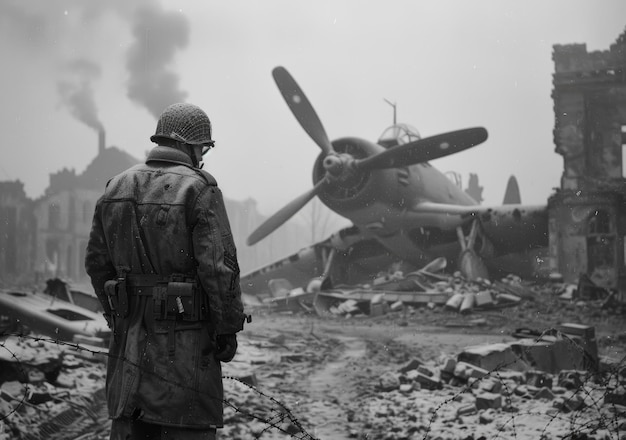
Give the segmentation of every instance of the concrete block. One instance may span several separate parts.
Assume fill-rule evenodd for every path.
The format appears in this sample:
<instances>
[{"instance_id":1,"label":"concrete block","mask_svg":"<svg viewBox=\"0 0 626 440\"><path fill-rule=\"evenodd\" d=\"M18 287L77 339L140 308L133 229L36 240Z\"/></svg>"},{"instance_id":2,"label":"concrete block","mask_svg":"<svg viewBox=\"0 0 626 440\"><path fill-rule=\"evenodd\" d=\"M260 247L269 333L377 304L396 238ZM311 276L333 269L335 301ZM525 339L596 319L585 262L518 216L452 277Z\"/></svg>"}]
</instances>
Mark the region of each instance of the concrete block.
<instances>
[{"instance_id":1,"label":"concrete block","mask_svg":"<svg viewBox=\"0 0 626 440\"><path fill-rule=\"evenodd\" d=\"M538 399L553 400L555 399L555 396L553 392L547 387L542 387L533 395L534 399Z\"/></svg>"},{"instance_id":2,"label":"concrete block","mask_svg":"<svg viewBox=\"0 0 626 440\"><path fill-rule=\"evenodd\" d=\"M514 395L519 396L524 396L529 395L529 393L527 385L517 385L519 386L515 387L513 391Z\"/></svg>"},{"instance_id":3,"label":"concrete block","mask_svg":"<svg viewBox=\"0 0 626 440\"><path fill-rule=\"evenodd\" d=\"M582 340L578 336L574 336L570 339L564 338L559 338L554 342L552 347L554 362L554 367L556 371L577 369L584 370L590 367L595 361L589 361L585 359L590 357L584 353L586 353Z\"/></svg>"},{"instance_id":4,"label":"concrete block","mask_svg":"<svg viewBox=\"0 0 626 440\"><path fill-rule=\"evenodd\" d=\"M420 384L421 388L431 390L442 389L443 385L439 379L434 377L430 377L419 372L415 380L415 381Z\"/></svg>"},{"instance_id":5,"label":"concrete block","mask_svg":"<svg viewBox=\"0 0 626 440\"><path fill-rule=\"evenodd\" d=\"M490 291L486 290L476 293L475 298L475 303L476 307L487 308L492 307L494 304L494 300L492 295Z\"/></svg>"},{"instance_id":6,"label":"concrete block","mask_svg":"<svg viewBox=\"0 0 626 440\"><path fill-rule=\"evenodd\" d=\"M476 299L475 297L475 293L469 292L464 294L464 297L460 307L459 312L463 314L471 313L472 309L474 308Z\"/></svg>"},{"instance_id":7,"label":"concrete block","mask_svg":"<svg viewBox=\"0 0 626 440\"><path fill-rule=\"evenodd\" d=\"M576 411L583 408L584 404L584 399L579 395L576 394L568 397L564 396L556 397L553 401L552 406L558 409L563 412L568 413L572 411Z\"/></svg>"},{"instance_id":8,"label":"concrete block","mask_svg":"<svg viewBox=\"0 0 626 440\"><path fill-rule=\"evenodd\" d=\"M521 302L521 298L518 296L513 294L505 293L499 293L497 296L497 302L500 303L516 304L520 302Z\"/></svg>"},{"instance_id":9,"label":"concrete block","mask_svg":"<svg viewBox=\"0 0 626 440\"><path fill-rule=\"evenodd\" d=\"M390 391L398 389L400 386L400 381L398 375L392 372L387 372L379 377L379 382L380 388L384 391Z\"/></svg>"},{"instance_id":10,"label":"concrete block","mask_svg":"<svg viewBox=\"0 0 626 440\"><path fill-rule=\"evenodd\" d=\"M487 392L496 393L501 393L503 388L503 384L501 381L494 378L490 378L488 379L483 379L479 385L479 389Z\"/></svg>"},{"instance_id":11,"label":"concrete block","mask_svg":"<svg viewBox=\"0 0 626 440\"><path fill-rule=\"evenodd\" d=\"M430 377L434 377L434 373L431 369L424 365L420 365L417 369L418 372Z\"/></svg>"},{"instance_id":12,"label":"concrete block","mask_svg":"<svg viewBox=\"0 0 626 440\"><path fill-rule=\"evenodd\" d=\"M420 373L417 370L413 369L415 370L410 370L405 373L405 376L408 381L416 381Z\"/></svg>"},{"instance_id":13,"label":"concrete block","mask_svg":"<svg viewBox=\"0 0 626 440\"><path fill-rule=\"evenodd\" d=\"M443 362L441 368L440 366L441 371L443 371L453 373L457 363L456 359L455 359L451 357L446 357Z\"/></svg>"},{"instance_id":14,"label":"concrete block","mask_svg":"<svg viewBox=\"0 0 626 440\"><path fill-rule=\"evenodd\" d=\"M445 304L445 308L452 310L458 311L463 301L464 295L461 293L454 293L448 300Z\"/></svg>"},{"instance_id":15,"label":"concrete block","mask_svg":"<svg viewBox=\"0 0 626 440\"><path fill-rule=\"evenodd\" d=\"M413 384L409 383L405 384L401 384L399 388L399 391L403 394L408 394L412 392L413 390Z\"/></svg>"},{"instance_id":16,"label":"concrete block","mask_svg":"<svg viewBox=\"0 0 626 440\"><path fill-rule=\"evenodd\" d=\"M493 343L467 347L457 356L457 360L473 364L490 371L505 369L508 370L525 371L529 368L528 364L520 359L513 350L510 343Z\"/></svg>"},{"instance_id":17,"label":"concrete block","mask_svg":"<svg viewBox=\"0 0 626 440\"><path fill-rule=\"evenodd\" d=\"M570 323L565 323L558 326L559 331L576 342L587 356L585 356L584 363L581 368L584 369L596 369L599 365L597 342L595 336L595 328L592 326Z\"/></svg>"},{"instance_id":18,"label":"concrete block","mask_svg":"<svg viewBox=\"0 0 626 440\"><path fill-rule=\"evenodd\" d=\"M492 409L488 409L486 410L480 411L479 416L479 423L482 424L489 424L493 422L497 416L497 413Z\"/></svg>"},{"instance_id":19,"label":"concrete block","mask_svg":"<svg viewBox=\"0 0 626 440\"><path fill-rule=\"evenodd\" d=\"M255 374L251 373L246 375L240 376L238 376L237 379L244 383L245 383L254 387L258 387L258 380Z\"/></svg>"},{"instance_id":20,"label":"concrete block","mask_svg":"<svg viewBox=\"0 0 626 440\"><path fill-rule=\"evenodd\" d=\"M545 372L536 370L532 370L525 373L526 379L526 384L540 388L544 387L551 388L553 384L552 381L552 377Z\"/></svg>"},{"instance_id":21,"label":"concrete block","mask_svg":"<svg viewBox=\"0 0 626 440\"><path fill-rule=\"evenodd\" d=\"M470 415L477 414L478 410L476 404L472 403L470 404L466 404L458 408L456 413L457 417L465 416Z\"/></svg>"},{"instance_id":22,"label":"concrete block","mask_svg":"<svg viewBox=\"0 0 626 440\"><path fill-rule=\"evenodd\" d=\"M552 373L559 371L555 366L553 355L553 343L545 341L536 341L532 339L521 339L510 344L510 346L515 355L522 359L531 369L536 369Z\"/></svg>"},{"instance_id":23,"label":"concrete block","mask_svg":"<svg viewBox=\"0 0 626 440\"><path fill-rule=\"evenodd\" d=\"M617 389L608 390L604 397L604 404L616 404L626 406L626 391L622 388Z\"/></svg>"},{"instance_id":24,"label":"concrete block","mask_svg":"<svg viewBox=\"0 0 626 440\"><path fill-rule=\"evenodd\" d=\"M581 337L581 338L590 340L595 338L595 327L581 324L571 323L562 323L557 328L560 332Z\"/></svg>"},{"instance_id":25,"label":"concrete block","mask_svg":"<svg viewBox=\"0 0 626 440\"><path fill-rule=\"evenodd\" d=\"M502 407L502 395L495 393L485 393L480 394L476 396L476 406L479 410L484 409L498 409Z\"/></svg>"},{"instance_id":26,"label":"concrete block","mask_svg":"<svg viewBox=\"0 0 626 440\"><path fill-rule=\"evenodd\" d=\"M567 370L559 372L558 377L558 385L569 390L573 390L578 389L584 384L585 378L586 373L584 371L574 370Z\"/></svg>"},{"instance_id":27,"label":"concrete block","mask_svg":"<svg viewBox=\"0 0 626 440\"><path fill-rule=\"evenodd\" d=\"M403 309L404 308L404 304L402 301L398 300L390 305L390 310L393 311L398 311Z\"/></svg>"},{"instance_id":28,"label":"concrete block","mask_svg":"<svg viewBox=\"0 0 626 440\"><path fill-rule=\"evenodd\" d=\"M489 374L489 371L475 365L470 364L466 362L457 362L454 372L455 376L461 379L466 380L470 378L481 378Z\"/></svg>"},{"instance_id":29,"label":"concrete block","mask_svg":"<svg viewBox=\"0 0 626 440\"><path fill-rule=\"evenodd\" d=\"M417 358L413 358L409 361L397 371L401 372L399 373L406 373L406 372L411 370L415 370L420 366L424 364L424 363L421 359Z\"/></svg>"},{"instance_id":30,"label":"concrete block","mask_svg":"<svg viewBox=\"0 0 626 440\"><path fill-rule=\"evenodd\" d=\"M379 302L381 303L372 303L370 306L370 316L373 317L385 315L389 311L389 307L388 303L384 302Z\"/></svg>"}]
</instances>

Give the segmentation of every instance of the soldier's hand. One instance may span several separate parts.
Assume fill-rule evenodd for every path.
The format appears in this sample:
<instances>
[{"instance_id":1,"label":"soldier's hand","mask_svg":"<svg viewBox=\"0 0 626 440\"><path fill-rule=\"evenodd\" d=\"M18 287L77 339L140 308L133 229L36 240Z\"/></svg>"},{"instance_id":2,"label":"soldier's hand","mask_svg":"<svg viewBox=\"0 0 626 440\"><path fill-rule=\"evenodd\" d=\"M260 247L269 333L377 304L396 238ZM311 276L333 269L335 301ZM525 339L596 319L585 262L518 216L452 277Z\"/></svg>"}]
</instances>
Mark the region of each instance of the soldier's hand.
<instances>
[{"instance_id":1,"label":"soldier's hand","mask_svg":"<svg viewBox=\"0 0 626 440\"><path fill-rule=\"evenodd\" d=\"M215 355L216 360L223 362L230 362L234 357L236 353L238 345L237 341L236 334L228 334L224 335L216 335L216 346L217 344Z\"/></svg>"}]
</instances>

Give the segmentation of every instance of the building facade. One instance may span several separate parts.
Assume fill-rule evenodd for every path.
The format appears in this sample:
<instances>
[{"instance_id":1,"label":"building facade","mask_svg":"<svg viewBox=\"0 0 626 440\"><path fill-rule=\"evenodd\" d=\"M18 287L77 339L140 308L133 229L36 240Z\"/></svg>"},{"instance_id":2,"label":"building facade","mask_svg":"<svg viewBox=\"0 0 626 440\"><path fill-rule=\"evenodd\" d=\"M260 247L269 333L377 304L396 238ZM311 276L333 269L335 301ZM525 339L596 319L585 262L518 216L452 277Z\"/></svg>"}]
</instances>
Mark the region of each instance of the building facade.
<instances>
[{"instance_id":1,"label":"building facade","mask_svg":"<svg viewBox=\"0 0 626 440\"><path fill-rule=\"evenodd\" d=\"M103 148L104 139L101 134L98 154L82 174L78 174L73 170L64 169L50 175L50 184L42 196L33 201L25 195L23 182L0 182L0 287L40 285L50 278L59 277L77 284L88 284L89 280L84 269L84 258L96 202L101 195L109 178L138 163L138 159L115 147ZM235 201L225 198L225 203L238 251L241 270L245 273L290 254L311 243L306 228L294 222L289 222L265 240L253 246L248 246L245 242L250 233L266 219L258 212L255 200Z\"/></svg>"},{"instance_id":2,"label":"building facade","mask_svg":"<svg viewBox=\"0 0 626 440\"><path fill-rule=\"evenodd\" d=\"M588 275L598 286L622 291L626 290L626 151L626 30L607 51L587 52L585 44L557 45L552 49L555 68L553 79L553 94L555 117L554 140L557 153L563 156L564 166L560 187L548 202L550 241L550 267L563 275L566 282L576 283L582 274Z\"/></svg>"}]
</instances>

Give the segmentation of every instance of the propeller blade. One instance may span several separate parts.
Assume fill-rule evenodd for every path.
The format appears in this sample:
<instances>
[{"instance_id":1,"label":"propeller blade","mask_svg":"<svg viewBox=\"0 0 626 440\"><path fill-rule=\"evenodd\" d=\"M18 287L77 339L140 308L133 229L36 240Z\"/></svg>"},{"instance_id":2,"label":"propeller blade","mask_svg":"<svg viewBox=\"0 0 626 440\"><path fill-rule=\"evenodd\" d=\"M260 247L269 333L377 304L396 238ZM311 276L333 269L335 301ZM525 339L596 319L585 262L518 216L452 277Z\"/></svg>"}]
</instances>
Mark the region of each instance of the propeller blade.
<instances>
[{"instance_id":1,"label":"propeller blade","mask_svg":"<svg viewBox=\"0 0 626 440\"><path fill-rule=\"evenodd\" d=\"M459 152L477 145L485 141L488 136L487 130L482 127L463 129L429 137L391 148L379 154L355 161L355 165L358 169L365 170L369 170L402 167L432 160L450 155Z\"/></svg>"},{"instance_id":2,"label":"propeller blade","mask_svg":"<svg viewBox=\"0 0 626 440\"><path fill-rule=\"evenodd\" d=\"M302 127L325 154L329 154L334 151L323 126L314 109L304 93L294 79L284 67L279 66L273 69L272 74L277 85L284 99L294 115Z\"/></svg>"},{"instance_id":3,"label":"propeller blade","mask_svg":"<svg viewBox=\"0 0 626 440\"><path fill-rule=\"evenodd\" d=\"M259 226L247 239L247 245L253 245L264 238L275 230L288 220L310 201L315 196L318 194L319 190L325 182L323 178L311 189L290 202L274 214Z\"/></svg>"}]
</instances>

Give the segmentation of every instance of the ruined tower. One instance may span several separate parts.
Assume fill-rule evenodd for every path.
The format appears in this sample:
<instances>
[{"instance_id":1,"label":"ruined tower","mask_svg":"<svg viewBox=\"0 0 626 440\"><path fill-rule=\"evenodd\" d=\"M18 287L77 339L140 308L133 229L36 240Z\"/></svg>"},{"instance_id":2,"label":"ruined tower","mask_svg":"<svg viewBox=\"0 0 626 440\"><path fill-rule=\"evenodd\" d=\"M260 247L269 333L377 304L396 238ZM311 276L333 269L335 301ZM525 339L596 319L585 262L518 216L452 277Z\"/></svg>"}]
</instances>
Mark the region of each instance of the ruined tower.
<instances>
[{"instance_id":1,"label":"ruined tower","mask_svg":"<svg viewBox=\"0 0 626 440\"><path fill-rule=\"evenodd\" d=\"M554 133L555 151L564 158L564 169L561 179L561 186L549 200L550 236L550 267L563 275L566 282L576 283L582 274L588 275L595 283L603 287L626 291L626 204L626 36L626 29L607 50L588 52L585 44L553 45L553 58L555 65L552 96L554 101L555 121Z\"/></svg>"}]
</instances>

